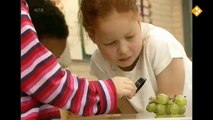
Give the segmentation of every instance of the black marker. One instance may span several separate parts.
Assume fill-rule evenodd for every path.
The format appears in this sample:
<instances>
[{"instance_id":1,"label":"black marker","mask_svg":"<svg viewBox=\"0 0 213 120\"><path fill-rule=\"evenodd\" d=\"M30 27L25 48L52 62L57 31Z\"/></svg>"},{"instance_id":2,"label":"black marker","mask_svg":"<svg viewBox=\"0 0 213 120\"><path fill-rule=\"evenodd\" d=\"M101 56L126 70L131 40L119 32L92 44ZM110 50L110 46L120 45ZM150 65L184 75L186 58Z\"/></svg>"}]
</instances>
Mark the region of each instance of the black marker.
<instances>
[{"instance_id":1,"label":"black marker","mask_svg":"<svg viewBox=\"0 0 213 120\"><path fill-rule=\"evenodd\" d=\"M139 91L144 84L146 80L147 79L143 79L142 77L138 79L135 84L137 88L136 93Z\"/></svg>"}]
</instances>

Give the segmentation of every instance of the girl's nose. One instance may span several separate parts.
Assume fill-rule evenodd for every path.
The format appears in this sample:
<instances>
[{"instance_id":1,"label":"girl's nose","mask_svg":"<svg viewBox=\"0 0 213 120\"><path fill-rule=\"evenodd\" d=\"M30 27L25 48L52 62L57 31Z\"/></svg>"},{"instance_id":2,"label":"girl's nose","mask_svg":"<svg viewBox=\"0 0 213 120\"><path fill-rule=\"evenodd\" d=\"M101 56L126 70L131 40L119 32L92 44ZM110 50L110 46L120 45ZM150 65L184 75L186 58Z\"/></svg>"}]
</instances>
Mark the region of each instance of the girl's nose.
<instances>
[{"instance_id":1,"label":"girl's nose","mask_svg":"<svg viewBox=\"0 0 213 120\"><path fill-rule=\"evenodd\" d=\"M122 55L127 53L129 49L128 46L129 45L125 42L120 42L118 50L118 54L121 54Z\"/></svg>"}]
</instances>

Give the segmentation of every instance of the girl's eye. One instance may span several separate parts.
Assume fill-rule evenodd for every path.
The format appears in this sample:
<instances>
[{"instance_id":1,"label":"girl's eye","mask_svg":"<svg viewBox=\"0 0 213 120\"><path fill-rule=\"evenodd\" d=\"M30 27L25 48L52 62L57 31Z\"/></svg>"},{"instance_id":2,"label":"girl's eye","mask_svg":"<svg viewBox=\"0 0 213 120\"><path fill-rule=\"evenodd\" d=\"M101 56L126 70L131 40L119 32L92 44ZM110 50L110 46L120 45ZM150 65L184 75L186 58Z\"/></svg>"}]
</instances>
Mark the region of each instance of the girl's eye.
<instances>
[{"instance_id":1,"label":"girl's eye","mask_svg":"<svg viewBox=\"0 0 213 120\"><path fill-rule=\"evenodd\" d=\"M133 38L135 36L133 35L125 37L128 41L129 40Z\"/></svg>"},{"instance_id":2,"label":"girl's eye","mask_svg":"<svg viewBox=\"0 0 213 120\"><path fill-rule=\"evenodd\" d=\"M117 42L110 42L112 43L103 44L107 46L115 44Z\"/></svg>"}]
</instances>

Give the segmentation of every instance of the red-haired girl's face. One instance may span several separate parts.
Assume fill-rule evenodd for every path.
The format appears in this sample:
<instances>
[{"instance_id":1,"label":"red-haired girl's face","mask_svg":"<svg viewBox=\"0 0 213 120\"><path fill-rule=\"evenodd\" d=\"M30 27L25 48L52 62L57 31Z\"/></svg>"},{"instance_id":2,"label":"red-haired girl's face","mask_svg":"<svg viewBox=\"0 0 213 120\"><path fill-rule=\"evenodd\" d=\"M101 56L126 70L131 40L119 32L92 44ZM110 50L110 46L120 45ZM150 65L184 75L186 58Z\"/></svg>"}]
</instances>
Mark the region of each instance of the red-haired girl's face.
<instances>
[{"instance_id":1,"label":"red-haired girl's face","mask_svg":"<svg viewBox=\"0 0 213 120\"><path fill-rule=\"evenodd\" d=\"M138 57L141 52L142 48L142 41L140 25L139 21L133 17L132 18L132 14L128 13L121 13L113 12L112 14L102 19L98 19L98 26L95 30L95 32L93 40L97 45L103 55L110 63L115 64L119 66L123 69L128 69L128 67L132 67L132 66Z\"/></svg>"}]
</instances>

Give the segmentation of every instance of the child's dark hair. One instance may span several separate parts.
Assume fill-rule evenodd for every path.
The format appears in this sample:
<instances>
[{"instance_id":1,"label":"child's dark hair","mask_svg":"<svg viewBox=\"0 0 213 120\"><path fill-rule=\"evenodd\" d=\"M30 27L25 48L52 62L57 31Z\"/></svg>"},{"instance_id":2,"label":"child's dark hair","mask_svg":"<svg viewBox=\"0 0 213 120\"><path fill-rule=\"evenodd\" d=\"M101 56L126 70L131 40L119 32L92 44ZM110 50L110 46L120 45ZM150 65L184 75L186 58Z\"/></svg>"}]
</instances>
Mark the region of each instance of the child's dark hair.
<instances>
[{"instance_id":1,"label":"child's dark hair","mask_svg":"<svg viewBox=\"0 0 213 120\"><path fill-rule=\"evenodd\" d=\"M30 15L31 18L34 26L37 32L38 36L38 37L40 40L45 37L49 37L53 38L54 37L56 38L67 39L68 35L69 35L68 26L65 20L65 17L63 13L56 7L52 1L48 0L29 0L28 3Z\"/></svg>"}]
</instances>

